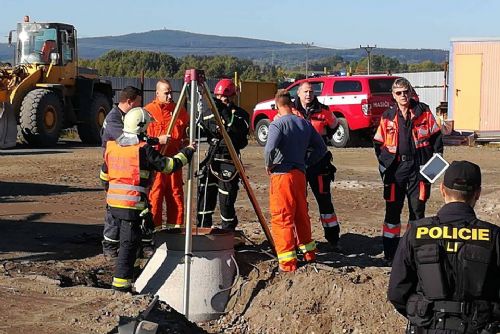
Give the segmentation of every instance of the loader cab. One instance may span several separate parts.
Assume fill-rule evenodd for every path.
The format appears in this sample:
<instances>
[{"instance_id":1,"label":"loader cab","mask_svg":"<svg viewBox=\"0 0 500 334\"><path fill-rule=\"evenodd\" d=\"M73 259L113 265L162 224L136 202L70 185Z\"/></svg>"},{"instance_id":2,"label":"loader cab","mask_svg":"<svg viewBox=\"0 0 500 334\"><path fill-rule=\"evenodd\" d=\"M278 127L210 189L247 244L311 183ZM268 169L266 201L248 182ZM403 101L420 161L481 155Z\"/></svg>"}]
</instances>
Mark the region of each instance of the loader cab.
<instances>
[{"instance_id":1,"label":"loader cab","mask_svg":"<svg viewBox=\"0 0 500 334\"><path fill-rule=\"evenodd\" d=\"M17 44L15 60L15 64L34 64L47 65L51 64L60 66L64 66L76 60L76 32L73 26L65 24L55 23L46 23L24 22L17 25Z\"/></svg>"}]
</instances>

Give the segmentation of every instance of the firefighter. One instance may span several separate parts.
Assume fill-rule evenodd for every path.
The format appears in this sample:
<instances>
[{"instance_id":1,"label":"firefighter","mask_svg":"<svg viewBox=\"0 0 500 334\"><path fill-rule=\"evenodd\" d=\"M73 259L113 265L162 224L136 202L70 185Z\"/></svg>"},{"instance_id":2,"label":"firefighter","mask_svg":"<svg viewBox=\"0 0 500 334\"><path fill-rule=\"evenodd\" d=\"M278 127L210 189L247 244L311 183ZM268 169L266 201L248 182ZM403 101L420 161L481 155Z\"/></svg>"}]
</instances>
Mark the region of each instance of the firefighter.
<instances>
[{"instance_id":1,"label":"firefighter","mask_svg":"<svg viewBox=\"0 0 500 334\"><path fill-rule=\"evenodd\" d=\"M478 219L473 209L481 195L481 173L479 165L466 161L454 161L446 171L440 189L445 205L440 209L435 217L429 217L413 222L402 238L395 256L389 282L388 297L399 313L408 318L409 325L406 333L469 333L494 334L499 330L500 316L500 230L498 226Z\"/></svg>"},{"instance_id":2,"label":"firefighter","mask_svg":"<svg viewBox=\"0 0 500 334\"><path fill-rule=\"evenodd\" d=\"M149 195L149 199L151 207L155 228L161 228L162 224L163 202L165 201L167 216L166 228L182 227L184 218L184 198L182 170L178 170L170 174L160 173L156 173ZM156 83L156 99L144 107L151 114L155 121L150 124L147 132L149 137L157 137L166 134L171 121L176 104L173 100L171 83L167 80L161 80ZM189 116L185 108L181 107L176 121L169 138L167 145L159 145L157 149L168 156L174 155L177 152L188 142L187 135L187 129L189 125Z\"/></svg>"},{"instance_id":3,"label":"firefighter","mask_svg":"<svg viewBox=\"0 0 500 334\"><path fill-rule=\"evenodd\" d=\"M383 243L385 259L390 266L399 241L401 228L401 214L405 199L408 197L409 221L423 218L425 214L425 206L430 194L430 183L421 176L419 172L420 166L425 164L435 153L443 154L443 143L440 129L432 113L427 105L416 101L410 97L412 90L410 82L404 78L397 78L392 85L392 94L397 104L384 112L374 138L374 147L379 163L379 169L384 185L383 194L386 204L386 209L383 227Z\"/></svg>"},{"instance_id":4,"label":"firefighter","mask_svg":"<svg viewBox=\"0 0 500 334\"><path fill-rule=\"evenodd\" d=\"M221 220L221 228L234 231L238 223L234 205L236 200L239 187L240 176L230 155L228 148L221 135L211 110L205 110L200 125L205 131L209 145L207 155L200 165L200 175L198 191L197 216L198 226L211 227L213 223L212 218L216 205L217 196L218 194ZM240 154L240 150L246 147L248 143L249 121L249 116L247 112L233 103L236 95L236 87L231 79L222 79L216 85L214 91L216 105L223 120L224 126L238 155Z\"/></svg>"},{"instance_id":5,"label":"firefighter","mask_svg":"<svg viewBox=\"0 0 500 334\"><path fill-rule=\"evenodd\" d=\"M138 88L131 86L127 86L120 91L118 105L112 108L105 118L101 132L102 147L105 148L108 141L113 141L123 134L123 120L125 115L132 109L140 106L142 102L141 92ZM120 222L114 219L108 209L105 218L102 243L103 247L103 253L106 259L113 261L118 255L120 228L119 230ZM152 240L144 239L144 245L146 249L145 253L151 253L151 244ZM167 136L163 135L159 137L159 143L164 145Z\"/></svg>"},{"instance_id":6,"label":"firefighter","mask_svg":"<svg viewBox=\"0 0 500 334\"><path fill-rule=\"evenodd\" d=\"M322 159L315 164L307 167L306 172L307 181L314 195L318 205L320 214L320 220L324 230L324 236L334 251L342 251L337 241L339 241L340 228L336 213L332 202L331 185L335 177L336 167L332 164L333 158L331 153L325 145L322 154ZM326 140L332 136L338 126L338 121L328 107L320 103L315 95L311 83L307 82L303 82L298 89L297 96L294 102L294 113L310 121L315 130Z\"/></svg>"},{"instance_id":7,"label":"firefighter","mask_svg":"<svg viewBox=\"0 0 500 334\"><path fill-rule=\"evenodd\" d=\"M294 272L297 268L297 247L304 255L304 259L309 262L315 261L316 255L316 244L312 237L306 197L307 191L305 170L306 164L306 152L310 149L307 163L312 164L318 161L325 148L325 144L309 122L292 114L292 104L290 94L285 90L279 90L274 98L280 117L273 120L269 127L268 138L265 148L265 157L266 173L271 176L270 193L270 205L272 234L279 263L279 270L286 272Z\"/></svg>"},{"instance_id":8,"label":"firefighter","mask_svg":"<svg viewBox=\"0 0 500 334\"><path fill-rule=\"evenodd\" d=\"M152 145L147 143L145 134L147 127L151 120L149 113L144 108L133 108L125 114L124 121L123 134L115 141L107 141L103 165L101 169L100 178L104 184L107 192L106 200L108 208L108 212L119 227L119 247L118 256L116 260L112 287L117 290L124 291L131 291L133 270L137 251L142 234L151 235L153 228L152 218L149 210L148 193L154 171L165 173L172 173L188 163L192 157L195 148L194 144L182 149L171 158L161 155ZM157 140L149 140L156 144Z\"/></svg>"},{"instance_id":9,"label":"firefighter","mask_svg":"<svg viewBox=\"0 0 500 334\"><path fill-rule=\"evenodd\" d=\"M135 107L139 107L142 101L141 92L138 88L131 86L127 86L121 90L118 105L114 106L106 116L101 131L102 146L105 150L108 140L114 141L123 133L123 118L128 111ZM120 224L119 221L115 220L107 207L105 218L102 243L103 247L103 253L106 259L107 259L113 262L118 255L119 241L119 228Z\"/></svg>"}]
</instances>

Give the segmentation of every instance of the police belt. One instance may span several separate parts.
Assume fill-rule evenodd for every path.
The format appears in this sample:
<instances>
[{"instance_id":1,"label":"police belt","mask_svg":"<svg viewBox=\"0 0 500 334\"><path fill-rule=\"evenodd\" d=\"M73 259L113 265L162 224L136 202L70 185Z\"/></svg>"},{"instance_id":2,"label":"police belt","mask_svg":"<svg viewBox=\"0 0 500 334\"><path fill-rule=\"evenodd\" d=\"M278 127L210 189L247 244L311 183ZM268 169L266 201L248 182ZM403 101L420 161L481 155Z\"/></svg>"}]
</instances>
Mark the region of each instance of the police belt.
<instances>
[{"instance_id":1,"label":"police belt","mask_svg":"<svg viewBox=\"0 0 500 334\"><path fill-rule=\"evenodd\" d=\"M468 323L456 316L452 316L454 317L449 317L441 320L438 326L429 328L418 327L414 325L410 325L408 329L407 333L412 334L428 334L443 333L443 331L452 331L458 334L463 334L467 332Z\"/></svg>"},{"instance_id":2,"label":"police belt","mask_svg":"<svg viewBox=\"0 0 500 334\"><path fill-rule=\"evenodd\" d=\"M473 311L475 304L474 302L469 302L461 301L463 302L455 301L433 301L433 310L437 312L461 314L465 315L469 314Z\"/></svg>"}]
</instances>

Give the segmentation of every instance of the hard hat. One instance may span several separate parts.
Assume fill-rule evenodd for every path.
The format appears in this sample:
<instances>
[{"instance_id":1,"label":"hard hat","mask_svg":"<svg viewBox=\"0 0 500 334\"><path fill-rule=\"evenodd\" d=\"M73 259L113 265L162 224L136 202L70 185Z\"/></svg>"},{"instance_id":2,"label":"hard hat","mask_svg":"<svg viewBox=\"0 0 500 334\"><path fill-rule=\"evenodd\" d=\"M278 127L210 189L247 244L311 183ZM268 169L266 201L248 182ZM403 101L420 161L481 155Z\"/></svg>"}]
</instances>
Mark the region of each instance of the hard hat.
<instances>
[{"instance_id":1,"label":"hard hat","mask_svg":"<svg viewBox=\"0 0 500 334\"><path fill-rule=\"evenodd\" d=\"M154 120L148 112L144 109L140 107L136 107L131 109L125 114L123 132L133 134L137 134L145 133L149 123L154 122Z\"/></svg>"},{"instance_id":2,"label":"hard hat","mask_svg":"<svg viewBox=\"0 0 500 334\"><path fill-rule=\"evenodd\" d=\"M232 96L236 94L236 87L232 80L230 79L221 79L216 85L214 91L214 95Z\"/></svg>"}]
</instances>

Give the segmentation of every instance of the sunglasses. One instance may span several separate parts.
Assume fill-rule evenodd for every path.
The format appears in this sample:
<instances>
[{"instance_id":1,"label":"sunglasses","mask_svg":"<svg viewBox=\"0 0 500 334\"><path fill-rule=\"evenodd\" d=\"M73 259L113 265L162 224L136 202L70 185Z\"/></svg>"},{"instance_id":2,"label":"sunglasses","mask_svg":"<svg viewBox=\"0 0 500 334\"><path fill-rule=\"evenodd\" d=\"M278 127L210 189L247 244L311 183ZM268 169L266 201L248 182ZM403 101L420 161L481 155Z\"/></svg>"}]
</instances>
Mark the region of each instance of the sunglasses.
<instances>
[{"instance_id":1,"label":"sunglasses","mask_svg":"<svg viewBox=\"0 0 500 334\"><path fill-rule=\"evenodd\" d=\"M402 90L404 91L399 91L393 92L398 96L399 96L403 94L407 96L409 95L409 90Z\"/></svg>"}]
</instances>

